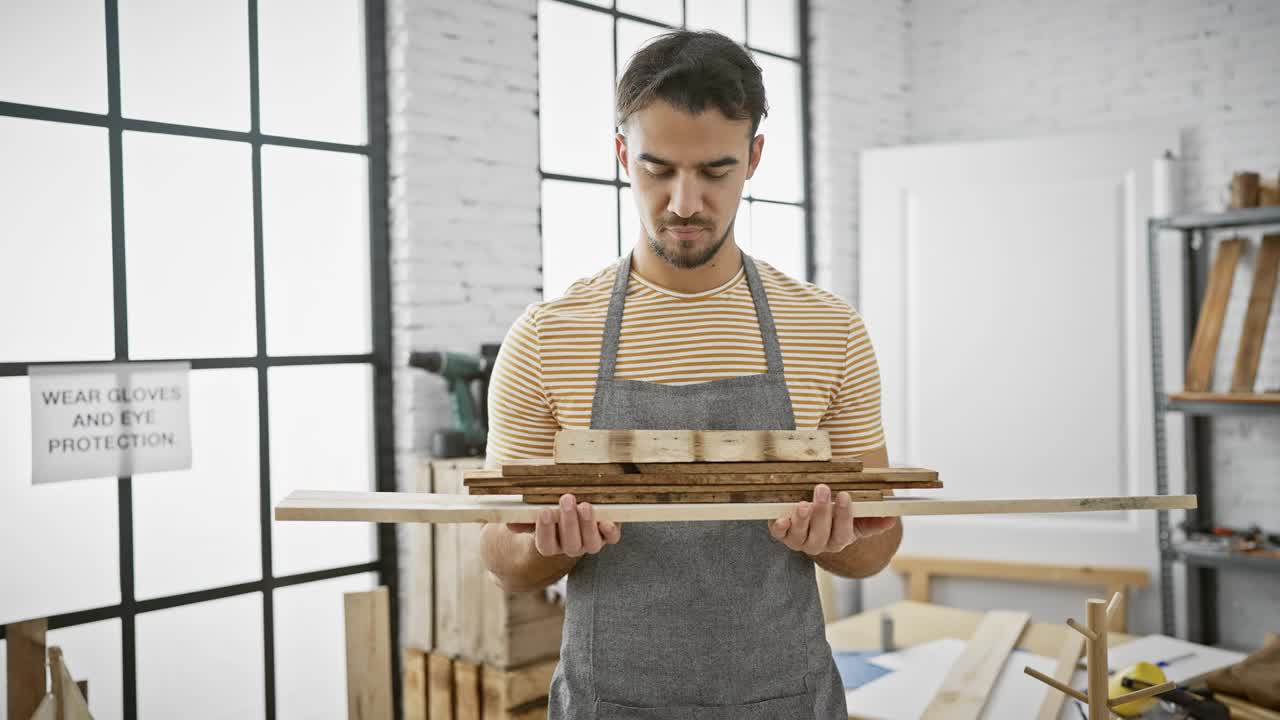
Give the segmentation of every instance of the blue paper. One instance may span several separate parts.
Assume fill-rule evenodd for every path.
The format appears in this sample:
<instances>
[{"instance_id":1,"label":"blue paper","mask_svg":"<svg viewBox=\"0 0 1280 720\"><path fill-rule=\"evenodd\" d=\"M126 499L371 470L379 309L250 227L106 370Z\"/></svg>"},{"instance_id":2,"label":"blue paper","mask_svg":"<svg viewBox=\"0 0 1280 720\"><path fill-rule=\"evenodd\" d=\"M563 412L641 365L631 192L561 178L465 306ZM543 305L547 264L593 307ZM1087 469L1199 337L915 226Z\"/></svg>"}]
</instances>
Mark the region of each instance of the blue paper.
<instances>
[{"instance_id":1,"label":"blue paper","mask_svg":"<svg viewBox=\"0 0 1280 720\"><path fill-rule=\"evenodd\" d=\"M870 662L870 658L879 655L881 651L835 651L833 655L845 689L855 689L892 671Z\"/></svg>"}]
</instances>

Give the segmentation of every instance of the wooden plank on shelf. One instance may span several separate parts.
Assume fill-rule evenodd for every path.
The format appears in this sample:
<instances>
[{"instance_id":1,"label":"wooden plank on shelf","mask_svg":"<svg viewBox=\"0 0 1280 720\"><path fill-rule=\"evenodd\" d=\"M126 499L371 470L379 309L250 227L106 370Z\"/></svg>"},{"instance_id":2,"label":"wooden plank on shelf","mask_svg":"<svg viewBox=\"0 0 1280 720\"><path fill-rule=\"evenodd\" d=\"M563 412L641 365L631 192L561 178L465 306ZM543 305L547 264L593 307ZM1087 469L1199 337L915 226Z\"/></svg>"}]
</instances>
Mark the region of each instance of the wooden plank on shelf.
<instances>
[{"instance_id":1,"label":"wooden plank on shelf","mask_svg":"<svg viewBox=\"0 0 1280 720\"><path fill-rule=\"evenodd\" d=\"M977 720L988 697L1009 655L1030 619L1029 614L1024 612L993 611L986 614L964 650L945 677L942 685L923 715L921 720Z\"/></svg>"},{"instance_id":2,"label":"wooden plank on shelf","mask_svg":"<svg viewBox=\"0 0 1280 720\"><path fill-rule=\"evenodd\" d=\"M1280 234L1264 236L1256 258L1253 278L1244 322L1234 366L1230 389L1234 393L1253 393L1257 371L1277 283L1277 273L1280 268Z\"/></svg>"},{"instance_id":3,"label":"wooden plank on shelf","mask_svg":"<svg viewBox=\"0 0 1280 720\"><path fill-rule=\"evenodd\" d=\"M785 461L826 461L832 459L828 434L821 430L763 431L627 430L562 430L557 433L555 444L555 461L569 463L615 463L620 462L643 463Z\"/></svg>"},{"instance_id":4,"label":"wooden plank on shelf","mask_svg":"<svg viewBox=\"0 0 1280 720\"><path fill-rule=\"evenodd\" d=\"M530 476L557 475L585 475L590 476L623 474L629 472L639 472L634 465L619 463L558 463L552 458L538 458L536 459L517 459L502 463L500 467L501 476L508 478Z\"/></svg>"},{"instance_id":5,"label":"wooden plank on shelf","mask_svg":"<svg viewBox=\"0 0 1280 720\"><path fill-rule=\"evenodd\" d=\"M550 506L527 504L512 496L465 496L428 493L370 492L295 490L276 506L274 516L280 521L432 522L436 523L535 522L540 511ZM1055 513L1079 512L1194 509L1197 505L1195 495L1158 495L1148 496L999 498L977 499L919 498L897 497L851 504L855 517L937 515ZM597 519L624 522L706 521L775 519L791 511L791 503L684 503L676 504L629 504L602 506L596 509Z\"/></svg>"},{"instance_id":6,"label":"wooden plank on shelf","mask_svg":"<svg viewBox=\"0 0 1280 720\"><path fill-rule=\"evenodd\" d=\"M1085 639L1079 632L1067 632L1057 658L1052 678L1063 684L1069 685L1077 665L1084 653L1085 647ZM1046 688L1046 694L1037 715L1037 720L1058 720L1063 705L1066 699L1065 694L1052 688Z\"/></svg>"},{"instance_id":7,"label":"wooden plank on shelf","mask_svg":"<svg viewBox=\"0 0 1280 720\"><path fill-rule=\"evenodd\" d=\"M1220 393L1198 392L1183 392L1179 393L1170 393L1168 399L1173 402L1197 403L1232 404L1246 406L1275 406L1280 405L1280 393L1275 392L1265 393Z\"/></svg>"},{"instance_id":8,"label":"wooden plank on shelf","mask_svg":"<svg viewBox=\"0 0 1280 720\"><path fill-rule=\"evenodd\" d=\"M1233 238L1220 242L1214 263L1210 272L1193 338L1192 347L1187 363L1185 389L1190 392L1201 392L1210 390L1216 356L1227 305L1243 243L1242 238Z\"/></svg>"},{"instance_id":9,"label":"wooden plank on shelf","mask_svg":"<svg viewBox=\"0 0 1280 720\"><path fill-rule=\"evenodd\" d=\"M427 682L428 716L431 720L452 720L453 716L454 696L454 680L453 661L449 656L436 652L427 653Z\"/></svg>"},{"instance_id":10,"label":"wooden plank on shelf","mask_svg":"<svg viewBox=\"0 0 1280 720\"><path fill-rule=\"evenodd\" d=\"M7 718L29 718L43 702L48 692L46 673L46 645L47 619L35 619L7 624L5 630L6 656Z\"/></svg>"},{"instance_id":11,"label":"wooden plank on shelf","mask_svg":"<svg viewBox=\"0 0 1280 720\"><path fill-rule=\"evenodd\" d=\"M939 479L936 471L914 468L872 468L855 472L740 473L638 473L598 476L579 475L567 476L550 475L511 477L493 477L470 472L465 474L464 484L474 493L477 488L521 487L525 486L630 485L740 485L749 484L772 485L812 485L818 483L879 483L905 487L919 483L935 483Z\"/></svg>"},{"instance_id":12,"label":"wooden plank on shelf","mask_svg":"<svg viewBox=\"0 0 1280 720\"><path fill-rule=\"evenodd\" d=\"M404 720L427 720L429 716L427 702L427 652L414 648L405 648L402 653L402 704Z\"/></svg>"},{"instance_id":13,"label":"wooden plank on shelf","mask_svg":"<svg viewBox=\"0 0 1280 720\"><path fill-rule=\"evenodd\" d=\"M370 591L344 593L344 618L345 622L348 717L354 720L389 720L393 717L391 644L388 588L383 585Z\"/></svg>"},{"instance_id":14,"label":"wooden plank on shelf","mask_svg":"<svg viewBox=\"0 0 1280 720\"><path fill-rule=\"evenodd\" d=\"M780 502L793 503L812 499L812 489L791 490L716 491L712 492L649 492L625 491L576 493L575 498L580 502L608 504L637 503L667 504L674 503L745 503ZM562 492L547 494L528 494L522 495L526 503L552 504L557 503ZM872 501L883 497L882 490L846 490L853 501Z\"/></svg>"}]
</instances>

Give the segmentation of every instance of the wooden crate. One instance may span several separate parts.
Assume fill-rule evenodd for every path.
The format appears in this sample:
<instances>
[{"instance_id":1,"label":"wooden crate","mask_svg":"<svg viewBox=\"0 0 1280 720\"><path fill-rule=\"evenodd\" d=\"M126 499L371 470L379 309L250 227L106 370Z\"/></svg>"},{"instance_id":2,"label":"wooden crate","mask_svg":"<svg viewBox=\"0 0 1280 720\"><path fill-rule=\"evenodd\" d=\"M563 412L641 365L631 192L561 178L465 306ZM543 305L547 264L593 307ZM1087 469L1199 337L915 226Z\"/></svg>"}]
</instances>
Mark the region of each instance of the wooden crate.
<instances>
[{"instance_id":1,"label":"wooden crate","mask_svg":"<svg viewBox=\"0 0 1280 720\"><path fill-rule=\"evenodd\" d=\"M552 675L557 663L555 658L542 660L519 668L509 669L474 663L440 653L427 653L413 649L404 651L404 720L544 720L547 716L547 697Z\"/></svg>"},{"instance_id":2,"label":"wooden crate","mask_svg":"<svg viewBox=\"0 0 1280 720\"><path fill-rule=\"evenodd\" d=\"M409 621L418 635L410 635L410 643L471 662L501 668L511 668L558 656L564 616L563 605L546 601L544 592L512 593L502 590L488 574L479 558L481 524L442 524L430 526L434 541L421 540L420 548L428 545L434 564L434 585L431 593L434 615L429 642L424 642L426 619L420 616ZM464 494L463 471L483 468L483 460L477 459L425 460L420 468L419 491ZM424 586L430 586L431 564L420 558L411 560L412 572L423 576L409 582L412 593L421 598Z\"/></svg>"}]
</instances>

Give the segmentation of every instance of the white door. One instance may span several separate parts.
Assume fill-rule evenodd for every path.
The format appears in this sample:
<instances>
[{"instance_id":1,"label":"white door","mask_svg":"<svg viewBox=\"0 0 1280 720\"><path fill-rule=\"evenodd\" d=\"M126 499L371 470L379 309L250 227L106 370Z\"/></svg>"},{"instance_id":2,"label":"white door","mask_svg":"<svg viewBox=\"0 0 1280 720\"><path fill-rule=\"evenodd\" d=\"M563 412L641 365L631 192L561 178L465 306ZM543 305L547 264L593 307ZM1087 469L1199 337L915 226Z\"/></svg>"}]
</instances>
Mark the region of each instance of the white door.
<instances>
[{"instance_id":1,"label":"white door","mask_svg":"<svg viewBox=\"0 0 1280 720\"><path fill-rule=\"evenodd\" d=\"M1154 159L1179 148L1176 130L1159 130L1110 135L905 147L867 151L861 158L860 304L882 367L884 418L892 463L939 469L948 498L1154 494L1154 470L1146 223L1160 190L1152 188ZM1147 567L1153 588L1135 597L1129 614L1132 628L1159 631L1157 516L1153 512L913 518L906 523L903 553L1036 562ZM1038 619L1061 621L1063 614L1082 615L1084 592L1008 587L994 597L974 587L967 605L1026 607ZM1164 299L1166 374L1181 381L1177 270L1164 274ZM863 585L867 606L901 597L901 581L887 572ZM1160 266L1178 267L1167 243ZM1171 437L1170 457L1180 457L1180 437Z\"/></svg>"}]
</instances>

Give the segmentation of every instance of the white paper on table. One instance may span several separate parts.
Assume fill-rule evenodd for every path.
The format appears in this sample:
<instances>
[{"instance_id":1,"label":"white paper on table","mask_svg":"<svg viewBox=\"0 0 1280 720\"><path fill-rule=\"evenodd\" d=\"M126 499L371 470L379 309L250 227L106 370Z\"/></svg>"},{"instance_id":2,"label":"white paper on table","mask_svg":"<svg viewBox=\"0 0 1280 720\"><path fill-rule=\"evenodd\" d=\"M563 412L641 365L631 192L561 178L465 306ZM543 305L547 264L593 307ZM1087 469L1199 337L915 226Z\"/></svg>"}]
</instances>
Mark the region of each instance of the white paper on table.
<instances>
[{"instance_id":1,"label":"white paper on table","mask_svg":"<svg viewBox=\"0 0 1280 720\"><path fill-rule=\"evenodd\" d=\"M871 662L895 671L845 694L849 713L883 720L918 720L940 688L946 676L967 645L963 640L948 638L872 658ZM1014 651L1007 659L980 717L986 720L1003 720L1034 717L1049 688L1024 673L1024 667L1028 666L1052 676L1057 660L1022 651Z\"/></svg>"},{"instance_id":2,"label":"white paper on table","mask_svg":"<svg viewBox=\"0 0 1280 720\"><path fill-rule=\"evenodd\" d=\"M1112 671L1119 671L1139 661L1151 662L1174 661L1162 668L1168 681L1181 683L1196 678L1214 670L1240 662L1245 658L1245 654L1197 644L1161 635L1151 635L1139 638L1119 646L1110 648L1108 656L1109 666Z\"/></svg>"}]
</instances>

